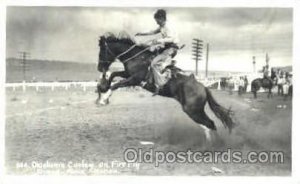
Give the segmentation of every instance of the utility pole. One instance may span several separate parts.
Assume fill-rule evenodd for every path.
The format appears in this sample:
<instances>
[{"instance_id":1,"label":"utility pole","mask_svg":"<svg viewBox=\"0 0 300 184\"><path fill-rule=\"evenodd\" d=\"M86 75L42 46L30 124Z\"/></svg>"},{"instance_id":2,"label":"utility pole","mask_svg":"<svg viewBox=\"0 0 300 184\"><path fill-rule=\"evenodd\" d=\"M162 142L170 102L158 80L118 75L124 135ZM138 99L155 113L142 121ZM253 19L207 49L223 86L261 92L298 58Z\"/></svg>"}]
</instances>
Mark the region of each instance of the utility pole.
<instances>
[{"instance_id":1,"label":"utility pole","mask_svg":"<svg viewBox=\"0 0 300 184\"><path fill-rule=\"evenodd\" d=\"M193 51L192 49L193 54L191 55L196 56L192 59L194 59L196 64L195 73L196 77L198 74L198 61L201 60L202 60L202 56L203 42L202 40L195 38L194 37L192 45Z\"/></svg>"},{"instance_id":2,"label":"utility pole","mask_svg":"<svg viewBox=\"0 0 300 184\"><path fill-rule=\"evenodd\" d=\"M206 51L206 71L205 76L207 79L208 75L208 65L209 51L209 43L207 43L206 48L207 46Z\"/></svg>"},{"instance_id":3,"label":"utility pole","mask_svg":"<svg viewBox=\"0 0 300 184\"><path fill-rule=\"evenodd\" d=\"M266 54L266 66L268 70L269 68L269 61L270 59L267 52Z\"/></svg>"},{"instance_id":4,"label":"utility pole","mask_svg":"<svg viewBox=\"0 0 300 184\"><path fill-rule=\"evenodd\" d=\"M21 63L23 75L23 81L26 81L26 70L27 72L29 68L28 67L27 59L30 57L30 53L26 52L22 51L24 52L19 52L19 53L21 56L21 61L22 59Z\"/></svg>"},{"instance_id":5,"label":"utility pole","mask_svg":"<svg viewBox=\"0 0 300 184\"><path fill-rule=\"evenodd\" d=\"M252 57L253 60L252 64L253 62L253 71L255 74L256 70L256 68L255 64L256 66L255 56Z\"/></svg>"}]
</instances>

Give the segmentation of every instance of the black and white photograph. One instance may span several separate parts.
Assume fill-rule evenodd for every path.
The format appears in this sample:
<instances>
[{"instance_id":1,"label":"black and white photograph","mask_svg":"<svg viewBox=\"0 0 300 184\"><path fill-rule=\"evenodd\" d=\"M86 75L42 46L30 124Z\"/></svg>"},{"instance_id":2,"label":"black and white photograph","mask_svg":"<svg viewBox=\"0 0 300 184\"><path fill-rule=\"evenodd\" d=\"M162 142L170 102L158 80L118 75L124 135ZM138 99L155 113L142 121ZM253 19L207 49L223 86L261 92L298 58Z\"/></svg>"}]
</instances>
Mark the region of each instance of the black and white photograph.
<instances>
[{"instance_id":1,"label":"black and white photograph","mask_svg":"<svg viewBox=\"0 0 300 184\"><path fill-rule=\"evenodd\" d=\"M145 6L141 4L129 6L33 6L29 5L6 5L5 34L5 55L2 59L5 72L4 95L4 174L10 176L207 176L213 177L228 176L277 176L291 177L293 173L292 151L294 119L293 106L297 93L293 93L293 86L296 70L294 66L294 8L290 6L260 6L252 7L220 6L216 7L198 6Z\"/></svg>"}]
</instances>

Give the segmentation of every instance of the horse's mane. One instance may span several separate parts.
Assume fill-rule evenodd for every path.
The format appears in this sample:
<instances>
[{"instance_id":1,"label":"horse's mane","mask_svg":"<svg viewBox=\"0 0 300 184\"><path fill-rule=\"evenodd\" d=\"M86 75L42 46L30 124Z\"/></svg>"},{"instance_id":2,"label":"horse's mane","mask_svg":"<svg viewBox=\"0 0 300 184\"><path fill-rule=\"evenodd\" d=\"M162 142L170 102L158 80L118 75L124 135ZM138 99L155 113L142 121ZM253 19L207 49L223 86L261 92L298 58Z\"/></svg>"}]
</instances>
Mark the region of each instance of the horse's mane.
<instances>
[{"instance_id":1,"label":"horse's mane","mask_svg":"<svg viewBox=\"0 0 300 184\"><path fill-rule=\"evenodd\" d=\"M135 44L135 42L130 36L127 32L120 32L117 37L114 33L108 32L104 34L103 37L105 37L106 41L111 42L117 42L133 45Z\"/></svg>"}]
</instances>

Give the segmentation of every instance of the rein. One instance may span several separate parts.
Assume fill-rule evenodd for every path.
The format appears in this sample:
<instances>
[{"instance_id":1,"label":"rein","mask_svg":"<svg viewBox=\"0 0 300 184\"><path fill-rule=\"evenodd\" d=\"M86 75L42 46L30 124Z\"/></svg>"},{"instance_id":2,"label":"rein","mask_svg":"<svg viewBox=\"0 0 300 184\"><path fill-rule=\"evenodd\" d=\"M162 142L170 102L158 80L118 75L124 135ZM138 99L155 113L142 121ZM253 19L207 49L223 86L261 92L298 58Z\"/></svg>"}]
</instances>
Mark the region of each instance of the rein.
<instances>
[{"instance_id":1,"label":"rein","mask_svg":"<svg viewBox=\"0 0 300 184\"><path fill-rule=\"evenodd\" d=\"M125 51L118 55L117 56L113 53L113 52L109 47L107 43L105 41L105 44L108 50L112 55L116 56L116 57L114 58L116 59L120 59L118 58L124 55L130 51L138 45L136 44L135 44ZM149 45L148 47L147 47L133 56L123 61L123 63L125 63L129 61L130 60L131 60L136 57L148 50L150 47Z\"/></svg>"},{"instance_id":2,"label":"rein","mask_svg":"<svg viewBox=\"0 0 300 184\"><path fill-rule=\"evenodd\" d=\"M116 55L116 59L117 59L123 55L124 55L130 51L135 47L138 45L135 44L132 46L124 52L120 54L117 56Z\"/></svg>"},{"instance_id":3,"label":"rein","mask_svg":"<svg viewBox=\"0 0 300 184\"><path fill-rule=\"evenodd\" d=\"M125 63L134 58L138 56L146 51L150 48L150 47L151 46L147 47L133 56L123 61L123 63Z\"/></svg>"}]
</instances>

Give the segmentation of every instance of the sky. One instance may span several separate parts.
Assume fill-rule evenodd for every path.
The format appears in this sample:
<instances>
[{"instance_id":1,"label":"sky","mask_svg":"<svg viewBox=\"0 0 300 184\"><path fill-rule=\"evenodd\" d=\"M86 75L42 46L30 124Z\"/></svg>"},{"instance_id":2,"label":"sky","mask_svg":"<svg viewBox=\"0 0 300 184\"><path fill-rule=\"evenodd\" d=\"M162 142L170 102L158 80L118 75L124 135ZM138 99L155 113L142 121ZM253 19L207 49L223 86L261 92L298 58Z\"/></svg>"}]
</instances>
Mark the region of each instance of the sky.
<instances>
[{"instance_id":1,"label":"sky","mask_svg":"<svg viewBox=\"0 0 300 184\"><path fill-rule=\"evenodd\" d=\"M203 40L205 46L209 43L209 49L208 66L209 70L253 72L252 57L256 57L256 68L261 68L265 63L265 57L267 52L270 58L270 66L283 66L292 65L293 21L293 12L291 8L206 8L202 7L192 8L165 8L167 12L167 24L176 30L181 44L185 44L187 46L179 52L176 57L178 66L186 70L195 70L195 62L192 58L191 44L194 37ZM152 16L157 8L142 8L132 7L121 8L79 7L8 7L7 11L6 30L6 57L18 57L18 52L23 51L29 52L32 59L38 59L71 61L87 63L97 63L99 49L98 44L99 37L107 32L112 32L116 34L126 31L131 36L138 32L143 32L155 29L157 26ZM199 63L199 70L205 70L205 56Z\"/></svg>"}]
</instances>

